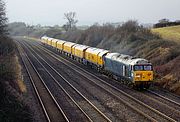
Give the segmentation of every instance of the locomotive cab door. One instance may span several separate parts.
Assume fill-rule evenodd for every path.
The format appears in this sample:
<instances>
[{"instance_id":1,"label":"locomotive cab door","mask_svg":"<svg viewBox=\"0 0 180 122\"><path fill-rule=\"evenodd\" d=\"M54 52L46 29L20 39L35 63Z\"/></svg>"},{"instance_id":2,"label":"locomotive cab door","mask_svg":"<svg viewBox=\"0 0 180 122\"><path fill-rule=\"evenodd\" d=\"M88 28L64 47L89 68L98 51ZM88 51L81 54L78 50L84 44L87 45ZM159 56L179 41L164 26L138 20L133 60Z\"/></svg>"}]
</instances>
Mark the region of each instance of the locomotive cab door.
<instances>
[{"instance_id":1,"label":"locomotive cab door","mask_svg":"<svg viewBox=\"0 0 180 122\"><path fill-rule=\"evenodd\" d=\"M129 71L129 67L125 65L123 65L123 76L128 77L129 77L129 73L130 75Z\"/></svg>"},{"instance_id":2,"label":"locomotive cab door","mask_svg":"<svg viewBox=\"0 0 180 122\"><path fill-rule=\"evenodd\" d=\"M125 76L126 74L126 66L124 64L122 70L123 68L123 74L121 75Z\"/></svg>"}]
</instances>

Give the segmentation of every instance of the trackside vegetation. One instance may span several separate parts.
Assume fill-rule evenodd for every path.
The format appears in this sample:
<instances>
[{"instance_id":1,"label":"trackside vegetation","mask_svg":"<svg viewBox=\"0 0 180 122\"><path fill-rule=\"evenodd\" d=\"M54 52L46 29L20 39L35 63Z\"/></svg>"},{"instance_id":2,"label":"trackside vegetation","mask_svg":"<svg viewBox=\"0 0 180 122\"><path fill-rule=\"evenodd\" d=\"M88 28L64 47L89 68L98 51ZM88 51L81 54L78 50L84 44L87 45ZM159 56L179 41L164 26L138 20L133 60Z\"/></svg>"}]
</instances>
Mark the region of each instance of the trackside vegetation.
<instances>
[{"instance_id":1,"label":"trackside vegetation","mask_svg":"<svg viewBox=\"0 0 180 122\"><path fill-rule=\"evenodd\" d=\"M11 38L9 38L7 27L7 20L5 12L5 7L4 1L0 0L0 122L10 122L31 121L32 119L31 113L28 105L25 101L23 95L26 91L26 89L22 80L21 79L21 67L20 67L18 58L16 54L16 46L14 42L13 42Z\"/></svg>"}]
</instances>

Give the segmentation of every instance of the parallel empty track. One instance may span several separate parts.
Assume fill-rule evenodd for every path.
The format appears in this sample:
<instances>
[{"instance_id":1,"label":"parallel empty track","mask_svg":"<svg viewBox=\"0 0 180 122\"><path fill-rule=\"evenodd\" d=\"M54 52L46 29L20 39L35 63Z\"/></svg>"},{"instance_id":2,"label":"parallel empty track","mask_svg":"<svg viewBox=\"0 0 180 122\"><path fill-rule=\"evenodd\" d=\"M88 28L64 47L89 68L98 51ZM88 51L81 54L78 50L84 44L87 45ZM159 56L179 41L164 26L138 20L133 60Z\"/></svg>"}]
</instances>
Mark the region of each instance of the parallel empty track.
<instances>
[{"instance_id":1,"label":"parallel empty track","mask_svg":"<svg viewBox=\"0 0 180 122\"><path fill-rule=\"evenodd\" d=\"M42 109L45 115L48 122L54 122L58 120L60 122L66 122L70 121L68 119L53 96L45 84L43 80L37 71L27 55L19 44L18 48L19 52L20 55L27 72L34 89L38 99L42 107Z\"/></svg>"},{"instance_id":2,"label":"parallel empty track","mask_svg":"<svg viewBox=\"0 0 180 122\"><path fill-rule=\"evenodd\" d=\"M104 121L111 122L111 120L105 115L91 102L84 96L74 87L71 85L69 81L62 76L62 75L55 71L55 69L49 65L46 65L36 57L33 53L33 52L26 48L26 49L30 55L31 52L31 54L34 58L42 67L51 77L55 82L59 88L61 88L66 94L78 107L83 113L88 118L87 121L99 121L106 122ZM59 79L63 79L60 81L64 80L63 83L64 81L67 85L66 86L64 85L62 86L59 81ZM23 44L21 44L25 46L23 47L28 47ZM78 114L77 117L79 116ZM84 121L86 120L81 120ZM69 89L66 89L67 88Z\"/></svg>"}]
</instances>

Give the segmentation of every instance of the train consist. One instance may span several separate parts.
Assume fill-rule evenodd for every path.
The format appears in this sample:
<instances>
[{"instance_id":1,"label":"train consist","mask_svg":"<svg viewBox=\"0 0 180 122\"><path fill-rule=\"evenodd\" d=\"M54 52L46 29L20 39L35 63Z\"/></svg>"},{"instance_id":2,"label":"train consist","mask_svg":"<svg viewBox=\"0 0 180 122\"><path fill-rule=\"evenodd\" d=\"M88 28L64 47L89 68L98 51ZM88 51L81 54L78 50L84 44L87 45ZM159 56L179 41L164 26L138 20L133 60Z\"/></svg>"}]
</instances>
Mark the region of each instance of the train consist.
<instances>
[{"instance_id":1,"label":"train consist","mask_svg":"<svg viewBox=\"0 0 180 122\"><path fill-rule=\"evenodd\" d=\"M60 40L44 36L41 38L41 42L45 45L49 46L55 49L59 52L79 62L92 67L92 68L96 69L102 73L107 75L115 79L120 81L137 88L144 89L148 89L151 84L152 84L153 78L153 71L152 64L150 63L145 59L140 58L136 58L131 56L118 53L111 53L110 51L79 44L74 43L62 40Z\"/></svg>"}]
</instances>

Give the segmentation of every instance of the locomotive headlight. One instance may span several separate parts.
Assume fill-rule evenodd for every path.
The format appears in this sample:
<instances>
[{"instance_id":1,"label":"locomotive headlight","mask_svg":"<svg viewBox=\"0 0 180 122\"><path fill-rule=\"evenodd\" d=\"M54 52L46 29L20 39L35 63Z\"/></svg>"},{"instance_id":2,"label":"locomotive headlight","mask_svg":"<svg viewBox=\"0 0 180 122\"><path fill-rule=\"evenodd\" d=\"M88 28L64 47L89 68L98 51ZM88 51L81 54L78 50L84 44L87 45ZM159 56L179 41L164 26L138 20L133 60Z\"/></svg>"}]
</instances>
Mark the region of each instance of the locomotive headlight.
<instances>
[{"instance_id":1,"label":"locomotive headlight","mask_svg":"<svg viewBox=\"0 0 180 122\"><path fill-rule=\"evenodd\" d=\"M141 76L142 75L137 75L134 77L140 78Z\"/></svg>"},{"instance_id":2,"label":"locomotive headlight","mask_svg":"<svg viewBox=\"0 0 180 122\"><path fill-rule=\"evenodd\" d=\"M140 78L141 76L141 74L136 74L136 76L134 77Z\"/></svg>"}]
</instances>

